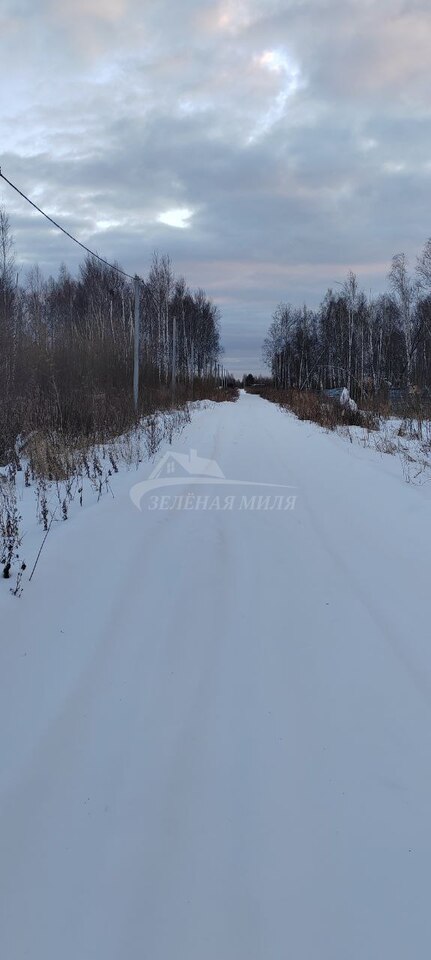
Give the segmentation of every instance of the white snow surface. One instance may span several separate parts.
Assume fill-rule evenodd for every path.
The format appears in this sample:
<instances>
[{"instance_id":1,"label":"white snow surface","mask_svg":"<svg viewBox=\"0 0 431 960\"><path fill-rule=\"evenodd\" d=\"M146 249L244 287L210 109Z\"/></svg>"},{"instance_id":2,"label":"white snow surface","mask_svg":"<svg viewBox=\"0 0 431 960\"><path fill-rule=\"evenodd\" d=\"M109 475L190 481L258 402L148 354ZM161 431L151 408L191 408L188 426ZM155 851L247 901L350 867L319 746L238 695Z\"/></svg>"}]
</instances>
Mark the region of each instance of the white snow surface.
<instances>
[{"instance_id":1,"label":"white snow surface","mask_svg":"<svg viewBox=\"0 0 431 960\"><path fill-rule=\"evenodd\" d=\"M239 401L198 410L171 449L215 460L226 478L296 486L296 510L137 511L129 496L131 485L150 476L154 463L112 477L113 494L52 527L32 582L25 584L21 600L11 596L5 580L0 591L0 957L9 960L423 960L431 954L431 641L430 618L431 484L406 485L396 461L299 421L259 397L241 394ZM187 476L174 495L194 491Z\"/></svg>"}]
</instances>

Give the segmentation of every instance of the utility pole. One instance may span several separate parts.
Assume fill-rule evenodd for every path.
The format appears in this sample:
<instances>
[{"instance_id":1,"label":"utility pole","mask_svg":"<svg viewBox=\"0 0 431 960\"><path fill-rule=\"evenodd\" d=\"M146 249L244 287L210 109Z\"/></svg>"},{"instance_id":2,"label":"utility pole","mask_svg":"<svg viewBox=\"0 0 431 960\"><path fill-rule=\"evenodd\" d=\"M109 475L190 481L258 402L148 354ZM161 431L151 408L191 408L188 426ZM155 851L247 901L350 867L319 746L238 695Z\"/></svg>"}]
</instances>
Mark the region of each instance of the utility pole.
<instances>
[{"instance_id":1,"label":"utility pole","mask_svg":"<svg viewBox=\"0 0 431 960\"><path fill-rule=\"evenodd\" d=\"M133 381L133 393L135 412L138 413L139 383L139 355L140 333L140 279L135 275L134 282L134 358Z\"/></svg>"},{"instance_id":2,"label":"utility pole","mask_svg":"<svg viewBox=\"0 0 431 960\"><path fill-rule=\"evenodd\" d=\"M191 356L190 360L191 368L191 391L192 397L193 399L194 379L194 341L192 341L191 346Z\"/></svg>"},{"instance_id":3,"label":"utility pole","mask_svg":"<svg viewBox=\"0 0 431 960\"><path fill-rule=\"evenodd\" d=\"M176 380L176 369L177 359L176 352L177 354L176 331L176 318L177 317L173 316L172 339L172 379L171 383L172 387L172 395L175 396Z\"/></svg>"}]
</instances>

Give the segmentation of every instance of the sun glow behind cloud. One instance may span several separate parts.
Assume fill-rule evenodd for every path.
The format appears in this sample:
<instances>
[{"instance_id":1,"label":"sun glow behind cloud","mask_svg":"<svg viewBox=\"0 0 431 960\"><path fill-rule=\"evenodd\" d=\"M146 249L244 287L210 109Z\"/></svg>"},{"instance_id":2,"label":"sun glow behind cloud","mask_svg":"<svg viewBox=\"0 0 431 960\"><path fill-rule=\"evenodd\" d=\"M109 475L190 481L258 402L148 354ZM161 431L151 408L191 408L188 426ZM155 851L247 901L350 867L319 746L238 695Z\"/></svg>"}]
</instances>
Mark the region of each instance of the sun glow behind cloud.
<instances>
[{"instance_id":1,"label":"sun glow behind cloud","mask_svg":"<svg viewBox=\"0 0 431 960\"><path fill-rule=\"evenodd\" d=\"M157 218L157 221L171 227L182 229L188 228L190 225L190 220L193 215L193 211L188 208L173 208L159 214Z\"/></svg>"},{"instance_id":2,"label":"sun glow behind cloud","mask_svg":"<svg viewBox=\"0 0 431 960\"><path fill-rule=\"evenodd\" d=\"M293 96L301 84L299 68L285 50L281 48L265 51L255 59L258 67L279 75L282 80L282 86L268 109L259 119L249 139L249 143L252 143L264 135L283 117L288 100Z\"/></svg>"}]
</instances>

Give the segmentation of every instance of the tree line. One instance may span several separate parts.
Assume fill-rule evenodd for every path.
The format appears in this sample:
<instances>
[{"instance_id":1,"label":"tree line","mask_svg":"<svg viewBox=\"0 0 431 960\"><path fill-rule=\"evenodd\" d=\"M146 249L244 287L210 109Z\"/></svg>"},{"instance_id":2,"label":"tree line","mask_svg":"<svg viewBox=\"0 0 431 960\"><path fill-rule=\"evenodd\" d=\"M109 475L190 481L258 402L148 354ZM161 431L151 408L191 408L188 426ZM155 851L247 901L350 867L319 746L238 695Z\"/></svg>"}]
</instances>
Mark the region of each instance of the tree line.
<instances>
[{"instance_id":1,"label":"tree line","mask_svg":"<svg viewBox=\"0 0 431 960\"><path fill-rule=\"evenodd\" d=\"M0 208L0 458L13 446L17 437L33 430L59 430L68 435L94 437L117 433L131 425L134 417L132 389L134 310L134 284L116 270L89 256L80 264L78 276L72 276L65 265L61 265L57 277L45 278L35 265L22 283L19 277L8 215L4 208ZM176 341L177 401L199 392L199 383L212 376L221 353L219 310L203 290L191 291L184 278L175 277L169 257L155 254L147 277L140 287L142 327L139 363L142 385L139 414L169 404L172 360L173 323L175 317Z\"/></svg>"},{"instance_id":2,"label":"tree line","mask_svg":"<svg viewBox=\"0 0 431 960\"><path fill-rule=\"evenodd\" d=\"M263 348L263 355L277 387L319 390L344 386L360 400L365 396L376 395L392 387L407 391L426 392L431 385L431 238L418 258L413 274L409 269L407 257L402 253L393 257L388 277L388 291L376 297L368 296L360 289L356 275L351 271L338 291L328 290L317 311L305 306L298 308L283 302L276 307Z\"/></svg>"}]
</instances>

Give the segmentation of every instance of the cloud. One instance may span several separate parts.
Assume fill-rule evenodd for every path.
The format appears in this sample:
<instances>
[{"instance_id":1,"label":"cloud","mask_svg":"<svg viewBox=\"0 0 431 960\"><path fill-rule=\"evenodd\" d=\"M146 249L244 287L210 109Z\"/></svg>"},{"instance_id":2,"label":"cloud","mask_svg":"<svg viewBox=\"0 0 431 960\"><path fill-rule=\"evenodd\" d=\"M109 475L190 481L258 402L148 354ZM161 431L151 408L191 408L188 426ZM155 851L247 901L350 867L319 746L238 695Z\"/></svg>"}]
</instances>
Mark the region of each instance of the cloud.
<instances>
[{"instance_id":1,"label":"cloud","mask_svg":"<svg viewBox=\"0 0 431 960\"><path fill-rule=\"evenodd\" d=\"M181 229L185 229L190 227L190 220L193 215L193 211L186 208L173 208L159 214L157 218L158 222L162 223L168 226Z\"/></svg>"},{"instance_id":2,"label":"cloud","mask_svg":"<svg viewBox=\"0 0 431 960\"><path fill-rule=\"evenodd\" d=\"M112 22L117 22L125 17L129 10L129 4L128 0L74 0L73 4L58 4L55 0L51 0L48 7L52 17L68 23L72 21L80 21L83 17L86 21L93 20ZM133 15L133 10L131 10L131 15Z\"/></svg>"},{"instance_id":3,"label":"cloud","mask_svg":"<svg viewBox=\"0 0 431 960\"><path fill-rule=\"evenodd\" d=\"M170 253L175 265L195 286L202 285L221 303L226 354L241 368L241 349L260 364L260 342L279 299L316 304L327 287L356 267L366 288L382 289L391 255L402 248L413 258L430 232L426 201L430 186L429 52L431 36L431 11L428 3L403 0L226 0L183 0L180 9L170 0L155 3L118 0L81 0L59 4L49 1L14 0L2 4L0 41L3 81L0 91L4 172L43 207L104 256L118 259L131 274L147 270L154 248ZM45 272L55 271L63 259L75 270L81 253L63 237L55 233L2 184L0 194L11 215L18 257L23 266L38 261Z\"/></svg>"}]
</instances>

